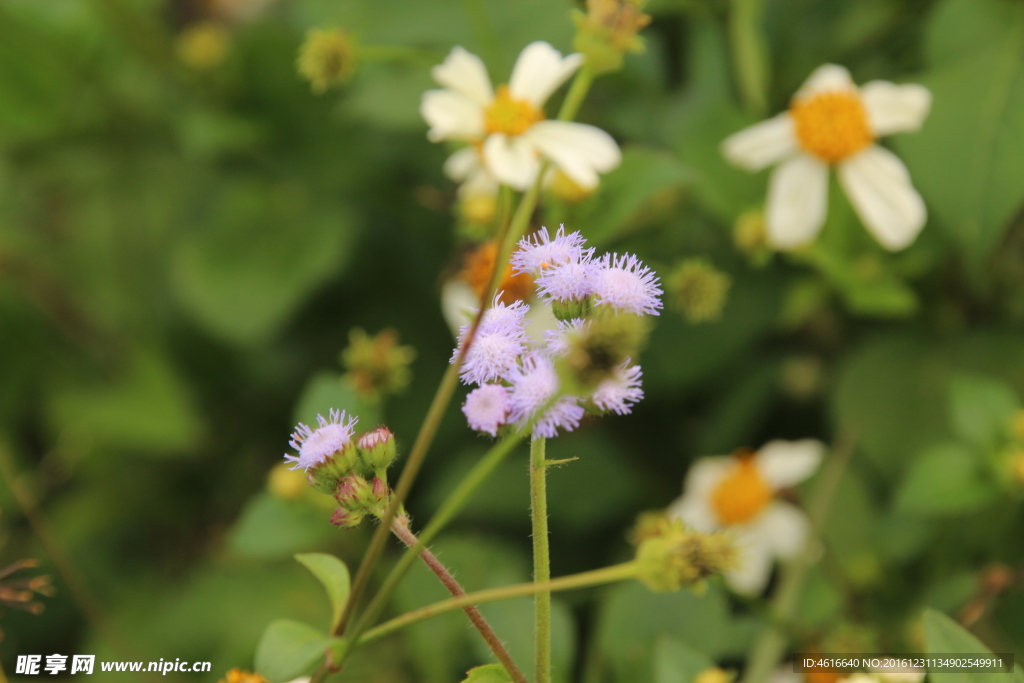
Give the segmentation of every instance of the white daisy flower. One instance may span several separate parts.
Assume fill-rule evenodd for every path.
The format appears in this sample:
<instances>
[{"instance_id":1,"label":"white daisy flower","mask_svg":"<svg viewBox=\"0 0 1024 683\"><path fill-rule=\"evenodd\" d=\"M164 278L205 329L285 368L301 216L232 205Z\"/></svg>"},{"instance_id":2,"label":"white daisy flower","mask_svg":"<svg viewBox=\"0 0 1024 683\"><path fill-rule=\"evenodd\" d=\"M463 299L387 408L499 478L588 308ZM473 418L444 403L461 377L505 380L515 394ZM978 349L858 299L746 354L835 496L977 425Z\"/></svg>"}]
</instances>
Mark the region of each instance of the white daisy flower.
<instances>
[{"instance_id":1,"label":"white daisy flower","mask_svg":"<svg viewBox=\"0 0 1024 683\"><path fill-rule=\"evenodd\" d=\"M763 590L769 579L773 558L794 558L805 546L810 536L810 523L804 512L792 504L776 499L776 492L805 480L816 470L822 457L823 445L814 439L794 442L771 441L756 453L699 459L690 469L685 482L683 495L670 506L668 513L701 532L728 530L733 533L739 557L737 568L724 574L731 589L740 593L755 594Z\"/></svg>"},{"instance_id":2,"label":"white daisy flower","mask_svg":"<svg viewBox=\"0 0 1024 683\"><path fill-rule=\"evenodd\" d=\"M779 248L791 248L812 241L826 220L829 166L836 166L839 181L865 226L884 247L895 252L912 243L926 222L926 207L911 183L907 168L897 156L874 142L880 136L919 129L930 110L931 93L921 85L897 85L884 81L872 81L858 89L845 68L828 64L817 68L793 97L788 111L727 138L722 145L723 155L735 165L754 172L779 163L770 180L766 208L766 225L770 243Z\"/></svg>"},{"instance_id":3,"label":"white daisy flower","mask_svg":"<svg viewBox=\"0 0 1024 683\"><path fill-rule=\"evenodd\" d=\"M420 112L430 126L428 137L431 141L456 140L470 142L469 146L456 152L446 163L446 173L455 180L467 181L483 172L489 173L494 180L523 191L533 183L539 170L541 156L548 159L581 187L592 188L598 184L598 174L613 170L621 161L621 152L612 137L596 127L580 123L545 119L543 106L549 96L583 64L582 54L564 56L546 42L533 42L519 56L508 84L493 88L482 59L456 46L443 63L432 70L433 78L445 89L428 91L423 96Z\"/></svg>"}]
</instances>

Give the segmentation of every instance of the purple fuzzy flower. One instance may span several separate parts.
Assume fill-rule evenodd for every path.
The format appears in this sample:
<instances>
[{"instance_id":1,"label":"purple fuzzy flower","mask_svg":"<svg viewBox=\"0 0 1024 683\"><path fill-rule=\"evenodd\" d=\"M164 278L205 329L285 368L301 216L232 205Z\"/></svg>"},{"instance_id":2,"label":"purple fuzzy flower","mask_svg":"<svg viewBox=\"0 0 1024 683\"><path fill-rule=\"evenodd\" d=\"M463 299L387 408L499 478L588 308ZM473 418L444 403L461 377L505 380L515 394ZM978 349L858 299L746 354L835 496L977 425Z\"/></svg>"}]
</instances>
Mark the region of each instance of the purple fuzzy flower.
<instances>
[{"instance_id":1,"label":"purple fuzzy flower","mask_svg":"<svg viewBox=\"0 0 1024 683\"><path fill-rule=\"evenodd\" d=\"M555 395L559 388L558 378L550 359L540 354L534 354L524 358L520 367L516 368L509 377L511 383L509 420L523 425L533 419L537 412ZM533 429L534 436L555 437L559 428L570 432L577 427L585 412L575 397L561 397L537 421Z\"/></svg>"},{"instance_id":2,"label":"purple fuzzy flower","mask_svg":"<svg viewBox=\"0 0 1024 683\"><path fill-rule=\"evenodd\" d=\"M586 320L579 318L575 318L568 321L558 321L558 327L554 329L545 330L545 349L554 359L565 355L569 352L568 337L570 333L578 332L584 330L588 325Z\"/></svg>"},{"instance_id":3,"label":"purple fuzzy flower","mask_svg":"<svg viewBox=\"0 0 1024 683\"><path fill-rule=\"evenodd\" d=\"M516 272L529 274L536 277L548 269L589 258L594 249L584 249L585 239L578 231L566 235L562 225L552 240L546 227L520 240L517 251L513 255L510 261Z\"/></svg>"},{"instance_id":4,"label":"purple fuzzy flower","mask_svg":"<svg viewBox=\"0 0 1024 683\"><path fill-rule=\"evenodd\" d=\"M634 255L605 254L601 259L595 262L597 266L591 274L595 304L606 304L616 309L638 314L658 315L658 309L662 308L660 297L662 293L657 276Z\"/></svg>"},{"instance_id":5,"label":"purple fuzzy flower","mask_svg":"<svg viewBox=\"0 0 1024 683\"><path fill-rule=\"evenodd\" d=\"M464 383L482 384L499 379L504 379L515 366L517 358L525 351L525 322L524 317L529 308L525 303L518 301L508 307L496 300L494 306L485 312L473 341L465 357L461 370L461 377ZM471 325L467 324L460 329L459 343L451 359L452 364L457 361L460 350L466 341Z\"/></svg>"},{"instance_id":6,"label":"purple fuzzy flower","mask_svg":"<svg viewBox=\"0 0 1024 683\"><path fill-rule=\"evenodd\" d=\"M470 427L475 430L497 436L498 428L506 423L510 408L509 403L509 393L506 387L496 384L484 384L468 394L462 410Z\"/></svg>"},{"instance_id":7,"label":"purple fuzzy flower","mask_svg":"<svg viewBox=\"0 0 1024 683\"><path fill-rule=\"evenodd\" d=\"M630 413L633 405L643 399L644 395L641 385L642 370L638 365L629 366L631 360L627 358L623 363L614 370L613 375L600 383L591 396L593 403L602 410L615 412L616 414L623 415Z\"/></svg>"},{"instance_id":8,"label":"purple fuzzy flower","mask_svg":"<svg viewBox=\"0 0 1024 683\"><path fill-rule=\"evenodd\" d=\"M330 409L328 420L317 414L318 428L314 430L302 423L298 424L290 442L291 447L298 451L298 456L285 455L285 461L297 463L291 469L300 469L308 470L323 462L347 445L351 441L358 418L347 416L346 412Z\"/></svg>"},{"instance_id":9,"label":"purple fuzzy flower","mask_svg":"<svg viewBox=\"0 0 1024 683\"><path fill-rule=\"evenodd\" d=\"M536 280L537 294L544 300L550 302L562 302L579 301L593 293L593 284L596 264L587 258L545 270Z\"/></svg>"}]
</instances>

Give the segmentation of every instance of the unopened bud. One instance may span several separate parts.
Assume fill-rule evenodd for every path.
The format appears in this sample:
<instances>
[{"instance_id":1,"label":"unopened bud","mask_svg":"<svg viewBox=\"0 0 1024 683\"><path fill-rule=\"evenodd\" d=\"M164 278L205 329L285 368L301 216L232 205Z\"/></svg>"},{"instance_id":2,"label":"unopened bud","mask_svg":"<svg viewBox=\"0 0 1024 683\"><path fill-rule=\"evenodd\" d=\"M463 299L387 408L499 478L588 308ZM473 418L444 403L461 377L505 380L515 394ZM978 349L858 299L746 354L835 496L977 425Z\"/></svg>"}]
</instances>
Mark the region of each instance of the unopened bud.
<instances>
[{"instance_id":1,"label":"unopened bud","mask_svg":"<svg viewBox=\"0 0 1024 683\"><path fill-rule=\"evenodd\" d=\"M651 22L651 17L641 11L645 0L587 0L587 13L574 12L573 18L577 26L577 33L573 49L586 55L588 65L597 73L612 71L621 68L624 54L628 52L641 52L645 46L637 33Z\"/></svg>"},{"instance_id":2,"label":"unopened bud","mask_svg":"<svg viewBox=\"0 0 1024 683\"><path fill-rule=\"evenodd\" d=\"M323 460L307 470L307 481L312 486L323 493L334 494L342 479L351 473L359 463L356 445L350 440L339 449Z\"/></svg>"},{"instance_id":3,"label":"unopened bud","mask_svg":"<svg viewBox=\"0 0 1024 683\"><path fill-rule=\"evenodd\" d=\"M364 465L374 473L383 473L396 458L396 446L394 436L387 427L380 427L361 436L357 445L359 457Z\"/></svg>"},{"instance_id":4,"label":"unopened bud","mask_svg":"<svg viewBox=\"0 0 1024 683\"><path fill-rule=\"evenodd\" d=\"M647 536L640 544L637 554L639 569L639 579L653 591L660 592L676 591L685 586L701 587L705 579L735 566L737 558L731 538L721 533L705 534L690 530L676 519L664 525L661 534Z\"/></svg>"},{"instance_id":5,"label":"unopened bud","mask_svg":"<svg viewBox=\"0 0 1024 683\"><path fill-rule=\"evenodd\" d=\"M602 308L600 315L597 308L585 325L567 330L565 340L566 354L561 361L563 378L567 384L585 392L611 376L626 359L637 357L648 336L650 325L646 318L629 313L612 312Z\"/></svg>"},{"instance_id":6,"label":"unopened bud","mask_svg":"<svg viewBox=\"0 0 1024 683\"><path fill-rule=\"evenodd\" d=\"M313 92L320 95L330 87L346 82L355 72L355 45L350 35L340 29L326 30L313 28L309 31L305 41L301 47L297 61L298 73L310 82Z\"/></svg>"},{"instance_id":7,"label":"unopened bud","mask_svg":"<svg viewBox=\"0 0 1024 683\"><path fill-rule=\"evenodd\" d=\"M355 528L360 524L366 513L359 510L350 510L339 506L334 512L330 520L333 525L345 528Z\"/></svg>"},{"instance_id":8,"label":"unopened bud","mask_svg":"<svg viewBox=\"0 0 1024 683\"><path fill-rule=\"evenodd\" d=\"M379 477L374 477L372 484L372 494L377 507L387 503L390 490L387 484Z\"/></svg>"},{"instance_id":9,"label":"unopened bud","mask_svg":"<svg viewBox=\"0 0 1024 683\"><path fill-rule=\"evenodd\" d=\"M408 385L411 379L410 365L417 355L413 347L399 344L399 335L394 329L386 329L371 337L358 327L349 331L349 345L342 351L342 361L348 372L348 376L358 393L364 398L372 401L386 395L399 393Z\"/></svg>"},{"instance_id":10,"label":"unopened bud","mask_svg":"<svg viewBox=\"0 0 1024 683\"><path fill-rule=\"evenodd\" d=\"M720 318L727 300L727 295L732 283L731 277L700 258L684 260L667 279L666 284L670 304L680 312L689 323L696 324L715 321Z\"/></svg>"},{"instance_id":11,"label":"unopened bud","mask_svg":"<svg viewBox=\"0 0 1024 683\"><path fill-rule=\"evenodd\" d=\"M198 71L203 71L213 69L225 61L230 45L230 36L226 28L217 22L209 21L192 25L182 31L177 40L177 50L178 58L187 66Z\"/></svg>"},{"instance_id":12,"label":"unopened bud","mask_svg":"<svg viewBox=\"0 0 1024 683\"><path fill-rule=\"evenodd\" d=\"M364 509L374 501L373 485L363 477L356 475L349 475L341 479L334 493L335 499L344 507L351 510L358 509Z\"/></svg>"}]
</instances>

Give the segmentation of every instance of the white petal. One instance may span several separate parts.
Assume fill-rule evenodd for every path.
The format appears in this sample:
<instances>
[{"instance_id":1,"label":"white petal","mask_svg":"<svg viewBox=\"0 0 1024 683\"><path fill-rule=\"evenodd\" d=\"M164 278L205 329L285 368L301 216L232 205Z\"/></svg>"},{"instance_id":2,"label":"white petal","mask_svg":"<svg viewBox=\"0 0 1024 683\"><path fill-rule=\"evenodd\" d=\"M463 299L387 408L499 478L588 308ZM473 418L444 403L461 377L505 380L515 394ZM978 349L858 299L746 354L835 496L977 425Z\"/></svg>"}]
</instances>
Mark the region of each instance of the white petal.
<instances>
[{"instance_id":1,"label":"white petal","mask_svg":"<svg viewBox=\"0 0 1024 683\"><path fill-rule=\"evenodd\" d=\"M800 99L825 92L856 90L856 87L847 69L841 66L830 64L826 64L817 68L805 81L795 95L793 99Z\"/></svg>"},{"instance_id":2,"label":"white petal","mask_svg":"<svg viewBox=\"0 0 1024 683\"><path fill-rule=\"evenodd\" d=\"M735 461L732 457L719 456L699 458L688 470L684 486L684 494L707 497L717 485L730 471L735 465Z\"/></svg>"},{"instance_id":3,"label":"white petal","mask_svg":"<svg viewBox=\"0 0 1024 683\"><path fill-rule=\"evenodd\" d=\"M428 138L435 142L448 139L472 139L480 136L484 133L483 118L483 110L475 103L460 93L450 90L432 90L424 93L421 103L420 113L431 127L428 133Z\"/></svg>"},{"instance_id":4,"label":"white petal","mask_svg":"<svg viewBox=\"0 0 1024 683\"><path fill-rule=\"evenodd\" d=\"M442 286L441 299L442 313L454 337L457 338L461 326L470 322L474 312L480 304L479 298L468 284L459 279L450 279Z\"/></svg>"},{"instance_id":5,"label":"white petal","mask_svg":"<svg viewBox=\"0 0 1024 683\"><path fill-rule=\"evenodd\" d=\"M792 155L798 151L798 147L792 119L787 112L745 129L727 138L721 145L721 152L730 163L749 171L758 171Z\"/></svg>"},{"instance_id":6,"label":"white petal","mask_svg":"<svg viewBox=\"0 0 1024 683\"><path fill-rule=\"evenodd\" d=\"M862 100L868 115L869 125L876 136L880 136L918 130L929 113L932 97L928 89L917 84L898 85L884 81L873 81L864 85L861 89Z\"/></svg>"},{"instance_id":7,"label":"white petal","mask_svg":"<svg viewBox=\"0 0 1024 683\"><path fill-rule=\"evenodd\" d=\"M523 136L510 138L502 134L491 134L484 143L483 152L486 167L498 181L519 190L526 190L533 182L539 170L538 153L534 144Z\"/></svg>"},{"instance_id":8,"label":"white petal","mask_svg":"<svg viewBox=\"0 0 1024 683\"><path fill-rule=\"evenodd\" d=\"M478 151L472 146L468 146L454 152L445 162L443 168L445 174L451 179L457 182L463 181L482 168L481 162Z\"/></svg>"},{"instance_id":9,"label":"white petal","mask_svg":"<svg viewBox=\"0 0 1024 683\"><path fill-rule=\"evenodd\" d=\"M499 184L493 177L493 176L482 167L478 167L459 187L457 191L458 195L463 198L484 195L488 195L497 196L499 189Z\"/></svg>"},{"instance_id":10,"label":"white petal","mask_svg":"<svg viewBox=\"0 0 1024 683\"><path fill-rule=\"evenodd\" d=\"M721 527L711 508L707 499L688 494L679 498L670 505L667 511L668 517L681 519L688 526L698 531L705 533L717 530Z\"/></svg>"},{"instance_id":11,"label":"white petal","mask_svg":"<svg viewBox=\"0 0 1024 683\"><path fill-rule=\"evenodd\" d=\"M563 58L560 52L544 41L537 41L526 46L518 58L512 73L509 84L510 94L517 99L525 99L538 107L542 106L554 91L582 65L584 57L580 54L571 54Z\"/></svg>"},{"instance_id":12,"label":"white petal","mask_svg":"<svg viewBox=\"0 0 1024 683\"><path fill-rule=\"evenodd\" d=\"M776 489L792 486L806 479L815 472L820 463L825 446L820 441L809 439L796 441L787 441L775 440L764 445L758 452L756 458L757 467L764 478Z\"/></svg>"},{"instance_id":13,"label":"white petal","mask_svg":"<svg viewBox=\"0 0 1024 683\"><path fill-rule=\"evenodd\" d=\"M738 593L749 595L755 595L764 590L770 576L772 560L768 550L751 535L746 533L736 533L735 538L735 545L738 556L737 568L724 573L725 579L730 588Z\"/></svg>"},{"instance_id":14,"label":"white petal","mask_svg":"<svg viewBox=\"0 0 1024 683\"><path fill-rule=\"evenodd\" d=\"M582 187L588 189L595 187L599 183L598 173L608 172L618 166L621 161L621 153L617 144L611 136L601 129L581 123L561 121L542 121L531 127L524 135L534 143L541 153L553 161L565 174Z\"/></svg>"},{"instance_id":15,"label":"white petal","mask_svg":"<svg viewBox=\"0 0 1024 683\"><path fill-rule=\"evenodd\" d=\"M807 155L800 155L779 166L772 174L769 184L766 211L766 225L769 241L776 247L784 249L796 247L812 240L824 225L828 195L828 169L826 165Z\"/></svg>"},{"instance_id":16,"label":"white petal","mask_svg":"<svg viewBox=\"0 0 1024 683\"><path fill-rule=\"evenodd\" d=\"M443 63L432 68L431 72L434 79L439 84L462 94L480 106L487 106L493 99L494 95L492 86L483 61L477 56L467 51L460 46L455 46Z\"/></svg>"},{"instance_id":17,"label":"white petal","mask_svg":"<svg viewBox=\"0 0 1024 683\"><path fill-rule=\"evenodd\" d=\"M892 251L900 250L912 243L926 222L927 214L924 202L911 183L908 171L902 161L892 153L881 147L875 145L837 166L839 179L856 211L867 228L884 247Z\"/></svg>"},{"instance_id":18,"label":"white petal","mask_svg":"<svg viewBox=\"0 0 1024 683\"><path fill-rule=\"evenodd\" d=\"M805 513L791 504L777 500L770 504L749 527L749 533L756 535L759 543L774 556L785 559L791 558L804 549L810 536L810 523Z\"/></svg>"}]
</instances>

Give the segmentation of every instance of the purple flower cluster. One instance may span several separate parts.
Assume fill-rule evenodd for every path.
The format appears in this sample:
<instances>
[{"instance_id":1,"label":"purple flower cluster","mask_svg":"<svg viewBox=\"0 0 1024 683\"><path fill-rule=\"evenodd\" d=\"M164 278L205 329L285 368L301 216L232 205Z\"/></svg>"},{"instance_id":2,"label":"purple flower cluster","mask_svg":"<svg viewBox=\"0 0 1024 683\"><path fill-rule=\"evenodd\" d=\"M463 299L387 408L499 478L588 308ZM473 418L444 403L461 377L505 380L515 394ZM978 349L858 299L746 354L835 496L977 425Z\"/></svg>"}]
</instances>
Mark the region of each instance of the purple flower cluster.
<instances>
[{"instance_id":1,"label":"purple flower cluster","mask_svg":"<svg viewBox=\"0 0 1024 683\"><path fill-rule=\"evenodd\" d=\"M526 333L527 304L521 301L506 306L496 297L491 308L485 312L459 370L463 383L477 385L468 395L462 409L471 429L494 436L506 425L531 426L534 436L553 437L561 431L573 431L580 423L588 406L595 412L631 413L632 407L643 398L640 367L628 360L618 367L587 396L565 394L555 366L558 359L569 354L572 335L585 332L589 323L586 317L592 306L639 315L658 315L662 292L656 275L633 255L604 254L597 259L579 232L566 233L563 226L552 237L546 227L522 240L510 263L516 271L534 276L540 298L551 305L561 320L556 328L545 331L543 340L532 340ZM466 324L460 331L458 344L451 361L456 363L472 328ZM560 311L558 304L571 304Z\"/></svg>"}]
</instances>

